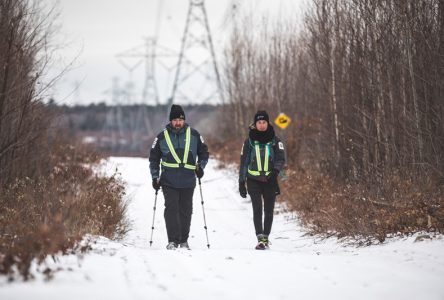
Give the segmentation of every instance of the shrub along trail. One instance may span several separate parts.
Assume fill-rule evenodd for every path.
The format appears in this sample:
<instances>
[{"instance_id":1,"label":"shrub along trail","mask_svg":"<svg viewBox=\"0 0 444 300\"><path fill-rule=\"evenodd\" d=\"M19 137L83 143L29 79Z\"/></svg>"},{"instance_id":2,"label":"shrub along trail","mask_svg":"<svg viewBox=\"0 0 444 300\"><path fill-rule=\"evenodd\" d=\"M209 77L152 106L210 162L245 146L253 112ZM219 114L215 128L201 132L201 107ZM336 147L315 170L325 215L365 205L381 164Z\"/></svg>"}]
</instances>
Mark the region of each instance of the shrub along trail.
<instances>
[{"instance_id":1,"label":"shrub along trail","mask_svg":"<svg viewBox=\"0 0 444 300\"><path fill-rule=\"evenodd\" d=\"M208 166L203 181L203 189L211 249L207 249L199 191L195 190L193 216L190 243L192 250L167 251L165 247L167 240L163 217L163 195L159 192L153 246L149 248L149 241L154 199L147 159L127 158L112 158L106 166L111 170L118 167L128 185L129 204L128 217L132 223L132 229L123 241L116 242L100 237L94 237L93 250L81 258L73 255L59 257L56 264L48 259L50 267L59 266L63 269L56 273L53 280L45 282L40 274L34 281L7 283L3 277L0 288L0 299L107 299L324 299L444 299L444 239L440 237L415 243L416 236L388 241L382 245L360 248L345 246L332 239L320 241L306 235L293 216L284 212L276 215L271 237L272 245L269 251L254 251L255 240L252 219L251 204L237 195L237 176L231 171L217 169L213 160Z\"/></svg>"}]
</instances>

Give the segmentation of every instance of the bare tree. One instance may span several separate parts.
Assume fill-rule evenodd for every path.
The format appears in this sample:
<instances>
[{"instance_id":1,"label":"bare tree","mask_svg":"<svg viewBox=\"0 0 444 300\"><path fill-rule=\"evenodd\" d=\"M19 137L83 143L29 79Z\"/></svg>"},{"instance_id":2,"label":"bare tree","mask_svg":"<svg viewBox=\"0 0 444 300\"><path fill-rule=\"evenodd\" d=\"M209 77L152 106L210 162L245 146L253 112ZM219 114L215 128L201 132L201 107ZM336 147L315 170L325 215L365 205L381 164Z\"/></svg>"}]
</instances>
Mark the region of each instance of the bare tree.
<instances>
[{"instance_id":1,"label":"bare tree","mask_svg":"<svg viewBox=\"0 0 444 300\"><path fill-rule=\"evenodd\" d=\"M42 95L51 83L44 83L43 74L50 60L50 51L49 38L52 33L51 24L54 15L52 10L44 12L45 8L41 6L38 2L22 0L5 0L0 3L0 61L0 185L12 180L16 177L21 175L30 176L36 174L42 153L41 148L48 144L46 134L51 122L42 100Z\"/></svg>"}]
</instances>

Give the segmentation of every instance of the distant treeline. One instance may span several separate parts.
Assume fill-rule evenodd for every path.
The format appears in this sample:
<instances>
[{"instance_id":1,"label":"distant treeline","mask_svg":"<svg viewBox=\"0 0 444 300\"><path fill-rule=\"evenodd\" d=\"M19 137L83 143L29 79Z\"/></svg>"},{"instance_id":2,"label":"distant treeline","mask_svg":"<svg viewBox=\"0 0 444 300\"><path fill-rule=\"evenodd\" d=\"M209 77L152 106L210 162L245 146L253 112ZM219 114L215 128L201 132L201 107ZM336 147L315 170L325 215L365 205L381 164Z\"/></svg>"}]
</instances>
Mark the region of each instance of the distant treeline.
<instances>
[{"instance_id":1,"label":"distant treeline","mask_svg":"<svg viewBox=\"0 0 444 300\"><path fill-rule=\"evenodd\" d=\"M53 108L60 113L61 120L71 131L93 131L102 130L107 125L106 122L113 122L116 129L119 121L125 129L135 128L138 130L144 130L144 126L136 127L131 122L135 120L144 113L144 117L148 118L152 122L152 126L157 127L165 125L168 121L170 107L166 105L160 105L156 106L139 104L129 105L123 105L117 106L104 103L97 103L99 104L79 105L70 106L68 105L56 105L52 104ZM203 115L214 112L217 107L210 105L184 105L184 109L187 115L187 121L198 121ZM116 115L111 119L112 114Z\"/></svg>"},{"instance_id":2,"label":"distant treeline","mask_svg":"<svg viewBox=\"0 0 444 300\"><path fill-rule=\"evenodd\" d=\"M50 106L58 115L57 127L66 128L74 138L89 144L104 153L116 155L139 155L146 156L148 152L150 144L154 138L165 126L169 121L169 115L170 107L166 105L151 106L138 104L132 105L108 105L104 103L96 104L69 106L65 105L61 106L56 105L52 102ZM218 106L206 105L183 105L186 116L186 121L206 135L212 134L212 125L211 119L214 119L218 110Z\"/></svg>"}]
</instances>

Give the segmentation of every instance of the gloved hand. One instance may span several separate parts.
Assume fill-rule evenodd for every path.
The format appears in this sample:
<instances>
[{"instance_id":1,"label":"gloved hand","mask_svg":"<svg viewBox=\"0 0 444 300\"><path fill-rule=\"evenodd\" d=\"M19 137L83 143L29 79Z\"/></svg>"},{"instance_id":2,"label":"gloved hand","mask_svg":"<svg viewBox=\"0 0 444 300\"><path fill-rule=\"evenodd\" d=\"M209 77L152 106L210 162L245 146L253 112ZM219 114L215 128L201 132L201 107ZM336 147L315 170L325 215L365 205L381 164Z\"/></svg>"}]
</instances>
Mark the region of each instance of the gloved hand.
<instances>
[{"instance_id":1,"label":"gloved hand","mask_svg":"<svg viewBox=\"0 0 444 300\"><path fill-rule=\"evenodd\" d=\"M239 181L239 191L240 195L242 198L246 198L247 196L247 191L245 183L245 181Z\"/></svg>"},{"instance_id":2,"label":"gloved hand","mask_svg":"<svg viewBox=\"0 0 444 300\"><path fill-rule=\"evenodd\" d=\"M195 171L196 175L199 179L203 177L204 173L204 170L198 165L197 164Z\"/></svg>"},{"instance_id":3,"label":"gloved hand","mask_svg":"<svg viewBox=\"0 0 444 300\"><path fill-rule=\"evenodd\" d=\"M277 179L278 175L279 175L280 171L276 169L273 169L267 177L268 181L271 182Z\"/></svg>"},{"instance_id":4,"label":"gloved hand","mask_svg":"<svg viewBox=\"0 0 444 300\"><path fill-rule=\"evenodd\" d=\"M153 188L157 191L159 190L161 186L159 178L153 178L152 183Z\"/></svg>"}]
</instances>

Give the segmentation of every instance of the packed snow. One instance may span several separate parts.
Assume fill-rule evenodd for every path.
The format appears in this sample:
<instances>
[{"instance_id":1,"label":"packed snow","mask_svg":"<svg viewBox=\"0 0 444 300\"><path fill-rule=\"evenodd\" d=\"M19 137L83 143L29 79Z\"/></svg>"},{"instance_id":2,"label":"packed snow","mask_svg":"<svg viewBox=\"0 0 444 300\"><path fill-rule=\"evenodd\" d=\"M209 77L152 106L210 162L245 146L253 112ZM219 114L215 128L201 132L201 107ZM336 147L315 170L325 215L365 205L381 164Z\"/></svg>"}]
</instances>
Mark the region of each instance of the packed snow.
<instances>
[{"instance_id":1,"label":"packed snow","mask_svg":"<svg viewBox=\"0 0 444 300\"><path fill-rule=\"evenodd\" d=\"M76 255L59 256L56 263L48 258L47 265L58 269L53 280L45 281L41 274L29 282L16 281L9 284L4 277L0 282L0 300L27 299L157 299L212 299L342 299L444 299L444 239L440 237L415 243L415 237L393 239L381 245L358 248L344 245L334 239L321 240L310 236L298 224L296 216L282 211L282 206L278 205L271 236L271 249L264 251L254 250L255 240L251 203L237 194L237 174L232 170L217 169L215 161L209 161L202 184L210 247L207 247L200 196L198 186L194 195L194 211L189 243L192 250L180 249L173 251L166 250L167 239L163 215L163 197L161 192L158 196L153 245L149 246L154 199L147 159L135 158L110 158L106 165L108 172L118 169L128 186L128 217L133 228L122 241L112 241L102 237L90 237L93 241L93 250L81 257Z\"/></svg>"}]
</instances>

